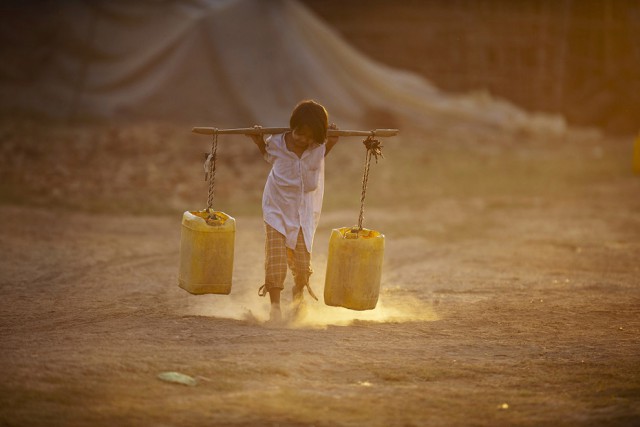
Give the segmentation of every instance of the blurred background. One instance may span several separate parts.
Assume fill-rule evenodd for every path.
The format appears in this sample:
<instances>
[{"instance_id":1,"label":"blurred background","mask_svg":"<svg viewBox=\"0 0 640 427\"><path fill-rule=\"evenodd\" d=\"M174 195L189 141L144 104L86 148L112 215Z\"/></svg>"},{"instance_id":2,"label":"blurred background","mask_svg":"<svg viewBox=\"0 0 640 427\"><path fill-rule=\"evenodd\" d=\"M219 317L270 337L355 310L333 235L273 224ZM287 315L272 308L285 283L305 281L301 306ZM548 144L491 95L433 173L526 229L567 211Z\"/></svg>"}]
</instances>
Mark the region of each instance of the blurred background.
<instances>
[{"instance_id":1,"label":"blurred background","mask_svg":"<svg viewBox=\"0 0 640 427\"><path fill-rule=\"evenodd\" d=\"M353 45L371 57L388 64L419 73L444 90L456 92L484 89L492 94L506 98L528 110L561 113L571 124L596 126L614 133L637 133L639 125L640 107L640 3L632 0L557 0L526 0L522 1L492 0L412 1L356 0L345 2L318 0L303 0L306 4L334 27Z\"/></svg>"},{"instance_id":2,"label":"blurred background","mask_svg":"<svg viewBox=\"0 0 640 427\"><path fill-rule=\"evenodd\" d=\"M384 141L386 158L370 179L378 196L368 198L368 204L423 203L436 197L540 193L568 181L590 183L581 168L585 161L600 158L598 173L629 173L630 148L610 141L630 143L638 131L640 112L640 3L622 0L432 1L236 0L52 1L4 1L0 7L5 22L0 29L2 60L0 67L0 203L113 212L174 212L205 207L206 193L202 163L211 138L190 133L191 126L231 127L286 126L293 105L310 97L326 105L333 122L343 129L400 128L400 136ZM268 168L246 137L220 137L216 195L227 209L259 215L261 191ZM345 138L335 151L327 174L332 196L326 199L326 207L357 211L364 150L356 139Z\"/></svg>"}]
</instances>

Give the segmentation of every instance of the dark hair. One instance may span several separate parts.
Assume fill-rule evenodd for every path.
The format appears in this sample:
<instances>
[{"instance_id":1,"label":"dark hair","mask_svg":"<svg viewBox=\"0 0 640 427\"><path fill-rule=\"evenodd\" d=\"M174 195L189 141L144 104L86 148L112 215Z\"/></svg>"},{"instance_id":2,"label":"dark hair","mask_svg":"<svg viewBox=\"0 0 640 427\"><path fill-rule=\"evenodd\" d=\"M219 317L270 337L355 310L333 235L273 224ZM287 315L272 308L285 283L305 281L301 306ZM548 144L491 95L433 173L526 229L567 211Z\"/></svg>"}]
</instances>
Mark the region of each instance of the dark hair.
<instances>
[{"instance_id":1,"label":"dark hair","mask_svg":"<svg viewBox=\"0 0 640 427\"><path fill-rule=\"evenodd\" d=\"M290 122L290 126L291 130L300 128L304 126L308 126L312 133L314 141L320 144L325 141L328 127L328 115L326 109L320 104L312 100L306 100L299 103L294 109L291 115Z\"/></svg>"}]
</instances>

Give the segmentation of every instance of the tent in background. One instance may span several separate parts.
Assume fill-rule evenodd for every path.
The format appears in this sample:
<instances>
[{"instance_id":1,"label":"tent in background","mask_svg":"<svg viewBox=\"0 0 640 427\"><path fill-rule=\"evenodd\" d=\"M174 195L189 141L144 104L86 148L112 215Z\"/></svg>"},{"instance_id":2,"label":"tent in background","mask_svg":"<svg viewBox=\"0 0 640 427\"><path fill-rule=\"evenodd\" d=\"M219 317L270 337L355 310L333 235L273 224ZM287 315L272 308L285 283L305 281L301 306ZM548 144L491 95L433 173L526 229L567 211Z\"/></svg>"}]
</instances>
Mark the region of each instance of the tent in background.
<instances>
[{"instance_id":1,"label":"tent in background","mask_svg":"<svg viewBox=\"0 0 640 427\"><path fill-rule=\"evenodd\" d=\"M510 130L563 132L565 122L559 117L527 113L504 101L495 99L486 94L452 95L442 92L420 77L376 63L360 54L302 5L292 0L205 0L84 2L76 1L16 4L3 10L7 24L0 30L4 62L0 68L0 112L4 115L20 113L41 115L66 120L88 119L127 120L148 119L181 121L206 126L233 127L258 123L268 126L286 125L291 108L301 99L312 98L326 105L334 121L342 127L398 124L424 128L454 126L479 126ZM371 117L382 119L373 125Z\"/></svg>"}]
</instances>

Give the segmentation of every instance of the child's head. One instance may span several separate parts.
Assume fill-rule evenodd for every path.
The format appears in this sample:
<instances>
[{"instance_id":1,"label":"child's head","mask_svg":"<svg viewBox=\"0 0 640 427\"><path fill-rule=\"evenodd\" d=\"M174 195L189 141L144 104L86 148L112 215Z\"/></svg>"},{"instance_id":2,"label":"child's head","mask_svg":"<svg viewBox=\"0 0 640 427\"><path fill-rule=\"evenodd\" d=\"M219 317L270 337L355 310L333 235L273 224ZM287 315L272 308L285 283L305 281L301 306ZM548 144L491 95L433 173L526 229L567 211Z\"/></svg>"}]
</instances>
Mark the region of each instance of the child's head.
<instances>
[{"instance_id":1,"label":"child's head","mask_svg":"<svg viewBox=\"0 0 640 427\"><path fill-rule=\"evenodd\" d=\"M320 144L325 141L328 127L328 115L326 109L320 104L312 100L306 100L299 103L294 109L291 115L290 122L290 129L295 130L309 132L315 142ZM306 127L308 129L302 129Z\"/></svg>"}]
</instances>

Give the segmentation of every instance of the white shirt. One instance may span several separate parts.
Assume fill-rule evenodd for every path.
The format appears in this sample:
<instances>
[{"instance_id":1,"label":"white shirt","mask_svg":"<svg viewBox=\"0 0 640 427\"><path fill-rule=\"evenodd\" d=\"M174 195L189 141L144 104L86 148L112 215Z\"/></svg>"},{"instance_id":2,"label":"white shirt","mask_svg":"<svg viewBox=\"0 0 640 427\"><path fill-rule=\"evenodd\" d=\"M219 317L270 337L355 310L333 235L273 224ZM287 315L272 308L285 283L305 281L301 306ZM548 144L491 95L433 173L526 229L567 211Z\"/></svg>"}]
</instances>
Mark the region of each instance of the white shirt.
<instances>
[{"instance_id":1,"label":"white shirt","mask_svg":"<svg viewBox=\"0 0 640 427\"><path fill-rule=\"evenodd\" d=\"M286 237L286 247L295 249L299 230L302 229L307 250L310 254L314 236L319 220L322 206L324 189L324 161L326 146L322 144L312 144L305 150L300 158L286 147L284 133L267 137L265 160L273 165L268 177L264 189L262 204L264 221Z\"/></svg>"}]
</instances>

